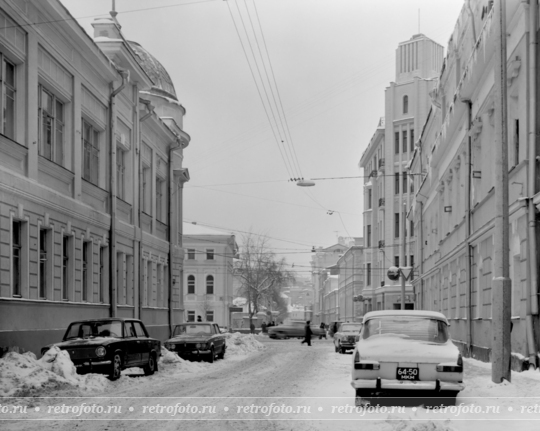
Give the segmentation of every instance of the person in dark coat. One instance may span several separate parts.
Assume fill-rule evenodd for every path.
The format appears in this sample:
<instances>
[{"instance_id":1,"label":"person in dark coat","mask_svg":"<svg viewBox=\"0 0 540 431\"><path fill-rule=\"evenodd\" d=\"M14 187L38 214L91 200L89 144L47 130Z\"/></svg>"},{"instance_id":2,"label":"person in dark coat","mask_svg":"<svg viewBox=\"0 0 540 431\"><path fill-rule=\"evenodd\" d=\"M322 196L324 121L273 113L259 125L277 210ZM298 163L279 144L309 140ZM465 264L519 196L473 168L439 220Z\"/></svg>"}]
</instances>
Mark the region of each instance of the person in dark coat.
<instances>
[{"instance_id":1,"label":"person in dark coat","mask_svg":"<svg viewBox=\"0 0 540 431\"><path fill-rule=\"evenodd\" d=\"M199 316L197 316L197 322L202 322L202 318L199 314Z\"/></svg>"},{"instance_id":2,"label":"person in dark coat","mask_svg":"<svg viewBox=\"0 0 540 431\"><path fill-rule=\"evenodd\" d=\"M255 332L255 324L254 326L253 321L250 325L250 330L251 334L254 334Z\"/></svg>"},{"instance_id":3,"label":"person in dark coat","mask_svg":"<svg viewBox=\"0 0 540 431\"><path fill-rule=\"evenodd\" d=\"M323 334L320 335L319 339L322 339L324 336L325 340L327 338L326 335L326 326L324 322L321 322L320 327L321 330L322 328Z\"/></svg>"},{"instance_id":4,"label":"person in dark coat","mask_svg":"<svg viewBox=\"0 0 540 431\"><path fill-rule=\"evenodd\" d=\"M301 344L306 343L307 343L308 346L311 346L311 338L312 332L310 326L310 321L308 321L306 322L305 331L305 337Z\"/></svg>"},{"instance_id":5,"label":"person in dark coat","mask_svg":"<svg viewBox=\"0 0 540 431\"><path fill-rule=\"evenodd\" d=\"M261 329L262 333L267 333L267 326L266 322L263 321L261 325Z\"/></svg>"}]
</instances>

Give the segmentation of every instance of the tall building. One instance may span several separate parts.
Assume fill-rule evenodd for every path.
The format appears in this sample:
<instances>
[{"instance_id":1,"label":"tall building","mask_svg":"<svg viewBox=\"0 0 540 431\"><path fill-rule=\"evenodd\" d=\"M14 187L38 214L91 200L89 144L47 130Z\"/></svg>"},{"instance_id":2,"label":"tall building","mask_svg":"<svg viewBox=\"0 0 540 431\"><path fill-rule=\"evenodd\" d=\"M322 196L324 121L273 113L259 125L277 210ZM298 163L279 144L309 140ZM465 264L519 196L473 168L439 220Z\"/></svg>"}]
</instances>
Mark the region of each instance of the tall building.
<instances>
[{"instance_id":1,"label":"tall building","mask_svg":"<svg viewBox=\"0 0 540 431\"><path fill-rule=\"evenodd\" d=\"M4 1L0 2L0 55L2 64L0 149L0 347L16 346L38 353L42 346L60 340L68 324L74 320L112 316L142 318L153 337L167 338L171 325L182 320L182 189L190 174L182 165L184 149L191 139L183 129L184 109L178 100L172 80L160 62L138 44L125 40L114 11L110 17L94 20L95 38L90 38L58 0ZM35 21L46 22L36 27Z\"/></svg>"},{"instance_id":2,"label":"tall building","mask_svg":"<svg viewBox=\"0 0 540 431\"><path fill-rule=\"evenodd\" d=\"M365 310L395 309L401 307L401 281L392 282L386 276L386 270L391 266L416 267L415 254L415 234L412 223L407 222L403 212L409 208L414 196L413 182L409 181L408 167L415 149L416 140L428 114L430 106L429 92L433 86L433 80L438 77L443 59L443 47L422 34L416 34L408 41L400 43L396 51L396 82L391 82L385 91L385 115L380 121L372 138L359 163L365 174L364 185L364 212L363 216L365 249L364 284L362 299ZM405 308L414 308L414 294L412 285L409 280L406 285ZM402 229L405 222L405 238L403 238ZM402 243L405 239L405 254L402 250Z\"/></svg>"}]
</instances>

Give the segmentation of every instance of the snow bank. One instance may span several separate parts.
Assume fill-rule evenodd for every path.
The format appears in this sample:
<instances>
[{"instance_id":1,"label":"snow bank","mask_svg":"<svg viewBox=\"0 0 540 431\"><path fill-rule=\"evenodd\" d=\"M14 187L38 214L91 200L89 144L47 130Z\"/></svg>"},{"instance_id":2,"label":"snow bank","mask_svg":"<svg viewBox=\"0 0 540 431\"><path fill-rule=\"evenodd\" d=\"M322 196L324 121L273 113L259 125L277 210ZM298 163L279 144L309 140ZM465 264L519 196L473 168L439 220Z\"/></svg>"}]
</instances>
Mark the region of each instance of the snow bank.
<instances>
[{"instance_id":1,"label":"snow bank","mask_svg":"<svg viewBox=\"0 0 540 431\"><path fill-rule=\"evenodd\" d=\"M206 363L192 362L181 358L175 353L170 351L162 346L161 351L161 357L159 361L160 372L165 371L173 370L177 372L192 373L196 373L206 369L207 368Z\"/></svg>"},{"instance_id":2,"label":"snow bank","mask_svg":"<svg viewBox=\"0 0 540 431\"><path fill-rule=\"evenodd\" d=\"M232 356L239 355L246 355L252 352L263 350L265 347L262 343L257 340L255 335L251 334L244 334L237 332L235 333L229 333L225 334L227 342L227 351L226 355Z\"/></svg>"},{"instance_id":3,"label":"snow bank","mask_svg":"<svg viewBox=\"0 0 540 431\"><path fill-rule=\"evenodd\" d=\"M391 426L394 431L454 431L454 429L443 422L439 421L435 422L430 420L424 422L401 420L395 418L390 415L386 422Z\"/></svg>"},{"instance_id":4,"label":"snow bank","mask_svg":"<svg viewBox=\"0 0 540 431\"><path fill-rule=\"evenodd\" d=\"M78 375L76 369L67 352L61 350L54 345L39 361L34 354L30 352L22 353L10 352L0 359L0 396L16 396L37 395L41 392L56 389L78 388L85 391L98 392L103 392L110 383L105 376L96 374Z\"/></svg>"}]
</instances>

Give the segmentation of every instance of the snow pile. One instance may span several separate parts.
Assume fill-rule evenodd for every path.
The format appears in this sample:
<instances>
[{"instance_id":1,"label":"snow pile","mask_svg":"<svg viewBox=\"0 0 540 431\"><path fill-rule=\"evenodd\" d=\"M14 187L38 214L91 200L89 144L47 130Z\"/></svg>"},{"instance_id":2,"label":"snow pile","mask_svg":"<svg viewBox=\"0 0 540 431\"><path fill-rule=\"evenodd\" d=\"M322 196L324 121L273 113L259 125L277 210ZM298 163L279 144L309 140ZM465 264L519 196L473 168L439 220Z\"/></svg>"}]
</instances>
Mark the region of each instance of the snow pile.
<instances>
[{"instance_id":1,"label":"snow pile","mask_svg":"<svg viewBox=\"0 0 540 431\"><path fill-rule=\"evenodd\" d=\"M87 391L104 391L109 383L105 376L96 374L78 375L76 369L67 352L61 350L54 345L39 361L34 354L30 352L22 353L10 352L0 359L0 396L15 396L36 395L42 391L65 388L78 388Z\"/></svg>"},{"instance_id":2,"label":"snow pile","mask_svg":"<svg viewBox=\"0 0 540 431\"><path fill-rule=\"evenodd\" d=\"M161 357L159 361L160 370L165 370L173 369L174 371L188 373L196 373L202 371L208 367L204 363L192 362L181 358L175 353L170 351L162 346L161 351Z\"/></svg>"},{"instance_id":3,"label":"snow pile","mask_svg":"<svg viewBox=\"0 0 540 431\"><path fill-rule=\"evenodd\" d=\"M226 355L246 355L252 352L263 350L266 347L260 342L259 342L253 334L244 334L237 332L235 333L230 333L226 334L227 351Z\"/></svg>"},{"instance_id":4,"label":"snow pile","mask_svg":"<svg viewBox=\"0 0 540 431\"><path fill-rule=\"evenodd\" d=\"M390 416L386 422L391 425L392 429L395 431L452 431L455 429L446 425L440 421L434 422L436 421L429 420L425 422L420 422L412 420L396 420L396 418Z\"/></svg>"}]
</instances>

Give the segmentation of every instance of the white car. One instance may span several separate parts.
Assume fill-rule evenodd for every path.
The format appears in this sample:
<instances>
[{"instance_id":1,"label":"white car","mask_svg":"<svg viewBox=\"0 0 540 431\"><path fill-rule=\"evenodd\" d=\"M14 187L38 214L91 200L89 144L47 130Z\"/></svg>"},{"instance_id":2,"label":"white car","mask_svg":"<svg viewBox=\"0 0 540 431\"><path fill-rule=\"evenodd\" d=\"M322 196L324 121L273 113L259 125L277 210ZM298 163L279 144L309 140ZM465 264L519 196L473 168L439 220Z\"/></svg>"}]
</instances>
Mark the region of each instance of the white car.
<instances>
[{"instance_id":1,"label":"white car","mask_svg":"<svg viewBox=\"0 0 540 431\"><path fill-rule=\"evenodd\" d=\"M351 384L356 392L356 405L362 405L362 398L370 397L373 393L382 394L400 390L433 391L437 397L442 397L447 403L455 403L455 397L463 388L463 360L458 348L453 344L449 335L447 318L439 312L412 310L386 310L366 313L363 319L363 325L359 340L356 344L353 356L352 379Z\"/></svg>"},{"instance_id":2,"label":"white car","mask_svg":"<svg viewBox=\"0 0 540 431\"><path fill-rule=\"evenodd\" d=\"M338 332L334 334L334 342L335 352L340 353L344 353L348 350L354 349L356 343L359 339L359 333L363 323L347 323L349 322L340 324Z\"/></svg>"}]
</instances>

